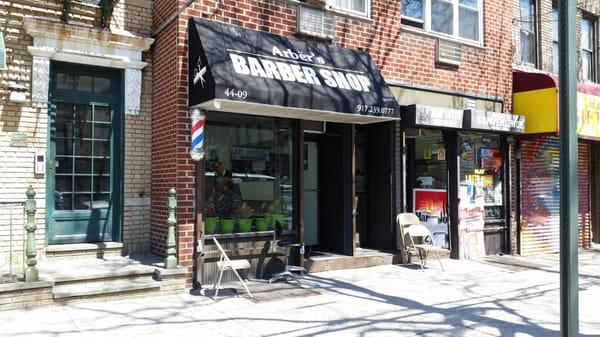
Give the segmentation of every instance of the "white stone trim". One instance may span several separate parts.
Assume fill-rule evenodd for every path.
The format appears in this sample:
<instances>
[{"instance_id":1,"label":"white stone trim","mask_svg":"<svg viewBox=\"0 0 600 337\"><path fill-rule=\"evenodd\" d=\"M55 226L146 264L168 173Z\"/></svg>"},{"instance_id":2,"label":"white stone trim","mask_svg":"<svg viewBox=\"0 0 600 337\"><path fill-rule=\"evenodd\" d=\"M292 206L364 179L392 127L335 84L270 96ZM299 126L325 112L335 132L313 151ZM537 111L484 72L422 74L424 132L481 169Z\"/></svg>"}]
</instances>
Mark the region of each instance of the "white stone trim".
<instances>
[{"instance_id":1,"label":"white stone trim","mask_svg":"<svg viewBox=\"0 0 600 337\"><path fill-rule=\"evenodd\" d=\"M138 115L140 110L141 83L142 81L142 73L140 69L126 68L124 76L125 90L124 94L125 96L125 114Z\"/></svg>"},{"instance_id":2,"label":"white stone trim","mask_svg":"<svg viewBox=\"0 0 600 337\"><path fill-rule=\"evenodd\" d=\"M31 97L32 105L37 106L43 107L47 105L48 101L49 90L50 58L43 56L33 56L31 82L32 80L31 89Z\"/></svg>"},{"instance_id":3,"label":"white stone trim","mask_svg":"<svg viewBox=\"0 0 600 337\"><path fill-rule=\"evenodd\" d=\"M33 37L33 46L28 46L28 51L33 56L32 79L32 105L45 106L48 102L49 74L49 61L51 60L107 67L120 69L124 69L124 99L125 113L139 115L142 77L141 70L148 64L142 61L142 52L149 49L155 39L135 36L126 31L113 32L82 26L65 24L45 19L35 18L25 18L23 24L27 34Z\"/></svg>"}]
</instances>

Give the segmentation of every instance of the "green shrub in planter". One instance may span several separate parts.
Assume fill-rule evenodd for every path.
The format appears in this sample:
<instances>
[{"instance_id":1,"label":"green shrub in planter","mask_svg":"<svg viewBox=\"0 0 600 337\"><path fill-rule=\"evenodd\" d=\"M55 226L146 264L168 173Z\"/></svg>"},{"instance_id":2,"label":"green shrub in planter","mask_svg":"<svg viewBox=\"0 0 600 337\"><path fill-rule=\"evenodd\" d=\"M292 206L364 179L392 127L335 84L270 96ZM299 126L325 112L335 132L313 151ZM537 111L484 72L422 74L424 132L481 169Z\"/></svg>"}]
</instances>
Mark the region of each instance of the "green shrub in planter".
<instances>
[{"instance_id":1,"label":"green shrub in planter","mask_svg":"<svg viewBox=\"0 0 600 337\"><path fill-rule=\"evenodd\" d=\"M239 232L250 232L252 229L252 221L251 217L255 214L255 210L249 206L245 201L240 206L237 211L239 230Z\"/></svg>"},{"instance_id":2,"label":"green shrub in planter","mask_svg":"<svg viewBox=\"0 0 600 337\"><path fill-rule=\"evenodd\" d=\"M204 230L206 235L214 234L215 233L218 219L218 217L207 217L205 220L205 226Z\"/></svg>"},{"instance_id":3,"label":"green shrub in planter","mask_svg":"<svg viewBox=\"0 0 600 337\"><path fill-rule=\"evenodd\" d=\"M263 217L259 217L255 219L256 230L259 231L265 231L269 230L269 221L267 218Z\"/></svg>"},{"instance_id":4,"label":"green shrub in planter","mask_svg":"<svg viewBox=\"0 0 600 337\"><path fill-rule=\"evenodd\" d=\"M271 215L272 219L272 225L274 229L276 225L278 222L283 230L288 229L287 226L287 215L285 214L273 214Z\"/></svg>"},{"instance_id":5,"label":"green shrub in planter","mask_svg":"<svg viewBox=\"0 0 600 337\"><path fill-rule=\"evenodd\" d=\"M238 231L242 233L246 232L250 232L252 229L252 225L253 219L247 218L245 219L238 219Z\"/></svg>"},{"instance_id":6,"label":"green shrub in planter","mask_svg":"<svg viewBox=\"0 0 600 337\"><path fill-rule=\"evenodd\" d=\"M233 232L235 223L234 219L230 218L221 218L220 221L221 233L224 234L228 234Z\"/></svg>"}]
</instances>

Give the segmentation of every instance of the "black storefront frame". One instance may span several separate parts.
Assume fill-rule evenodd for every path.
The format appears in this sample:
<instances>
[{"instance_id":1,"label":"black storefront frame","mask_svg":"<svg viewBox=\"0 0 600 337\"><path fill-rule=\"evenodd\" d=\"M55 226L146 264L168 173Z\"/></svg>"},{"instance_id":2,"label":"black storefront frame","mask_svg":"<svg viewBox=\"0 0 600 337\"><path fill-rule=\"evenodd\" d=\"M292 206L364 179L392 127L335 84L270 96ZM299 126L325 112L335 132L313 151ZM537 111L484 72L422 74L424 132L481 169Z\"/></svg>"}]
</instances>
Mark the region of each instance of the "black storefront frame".
<instances>
[{"instance_id":1,"label":"black storefront frame","mask_svg":"<svg viewBox=\"0 0 600 337\"><path fill-rule=\"evenodd\" d=\"M329 137L337 137L341 139L342 151L341 157L342 189L340 193L342 199L340 232L333 240L342 239L340 248L336 253L349 256L355 256L355 238L356 228L354 220L353 198L355 194L354 172L355 168L355 159L354 154L356 125L349 123L336 123L338 129L336 135ZM241 243L253 241L259 242L271 240L272 236L264 234L245 233L241 235L229 234L215 234L207 237L203 235L204 227L204 218L206 177L204 168L206 158L196 165L196 224L197 228L196 239L202 240L202 252L195 251L196 261L194 285L200 287L206 279L207 263L213 262L214 258L205 261L205 255L213 245L210 239L214 236L222 243ZM304 144L306 137L305 120L271 117L289 121L291 130L292 142L291 146L292 166L292 188L293 202L292 219L293 227L279 238L295 240L299 242L304 242L304 221L303 217L304 205L303 172ZM382 223L389 223L390 234L395 235L393 223L394 209L395 202L393 185L395 184L393 177L395 170L392 159L390 159L389 178L391 185L389 191L389 201L386 197L386 207L389 202L388 220L383 220ZM381 155L391 155L396 151L393 134L398 126L397 122L387 122L385 123L377 123L389 131L389 148L382 149ZM296 251L292 251L289 256L290 262L304 265L304 257ZM326 132L318 137L327 136ZM254 275L260 279L262 275ZM375 147L379 144L370 144Z\"/></svg>"},{"instance_id":2,"label":"black storefront frame","mask_svg":"<svg viewBox=\"0 0 600 337\"><path fill-rule=\"evenodd\" d=\"M512 184L510 173L510 151L509 138L513 137L507 134L492 132L487 132L483 130L438 128L421 125L401 126L400 138L397 143L403 144L407 129L425 129L441 131L445 143L447 162L446 166L448 199L447 209L449 218L449 237L450 257L456 259L460 258L459 225L460 221L459 216L459 205L460 171L458 133L475 133L495 135L500 137L500 145L503 156L503 177L502 188L504 212L505 233L503 249L504 253L511 253L511 219L510 215L512 202L511 198ZM408 164L403 164L410 160L406 157L408 153L406 147L401 144L402 153L402 157L407 158L400 161L401 173L402 176L400 184L395 184L402 190L396 195L405 195L404 199L401 204L402 206L401 211L406 212L409 208L407 201L411 199L407 195L412 191L407 190L409 186L407 179L408 178L407 169ZM485 239L485 228L484 230L484 241Z\"/></svg>"}]
</instances>

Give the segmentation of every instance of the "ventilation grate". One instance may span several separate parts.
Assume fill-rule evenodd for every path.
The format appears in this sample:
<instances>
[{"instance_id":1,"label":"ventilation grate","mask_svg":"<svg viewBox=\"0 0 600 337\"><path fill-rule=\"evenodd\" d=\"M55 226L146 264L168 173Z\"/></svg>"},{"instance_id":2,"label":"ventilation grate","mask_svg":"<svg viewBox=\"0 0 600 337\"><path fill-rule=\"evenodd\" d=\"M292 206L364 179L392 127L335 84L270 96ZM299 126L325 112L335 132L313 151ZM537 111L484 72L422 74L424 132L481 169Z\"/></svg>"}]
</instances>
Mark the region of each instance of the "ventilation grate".
<instances>
[{"instance_id":1,"label":"ventilation grate","mask_svg":"<svg viewBox=\"0 0 600 337\"><path fill-rule=\"evenodd\" d=\"M458 66L461 64L462 54L462 49L461 44L444 40L438 39L436 46L436 63L444 65Z\"/></svg>"},{"instance_id":2,"label":"ventilation grate","mask_svg":"<svg viewBox=\"0 0 600 337\"><path fill-rule=\"evenodd\" d=\"M331 39L334 37L334 18L333 14L325 12L324 10L312 7L301 5L298 6L297 25L297 33L309 36Z\"/></svg>"}]
</instances>

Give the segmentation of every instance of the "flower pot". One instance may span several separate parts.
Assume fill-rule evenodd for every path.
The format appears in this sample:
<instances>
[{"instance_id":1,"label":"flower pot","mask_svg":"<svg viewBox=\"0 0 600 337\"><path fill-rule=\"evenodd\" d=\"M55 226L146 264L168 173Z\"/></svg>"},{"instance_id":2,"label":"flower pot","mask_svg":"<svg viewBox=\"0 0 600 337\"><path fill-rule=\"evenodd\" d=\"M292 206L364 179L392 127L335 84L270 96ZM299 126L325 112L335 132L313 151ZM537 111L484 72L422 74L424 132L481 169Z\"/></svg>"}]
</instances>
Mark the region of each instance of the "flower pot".
<instances>
[{"instance_id":1,"label":"flower pot","mask_svg":"<svg viewBox=\"0 0 600 337\"><path fill-rule=\"evenodd\" d=\"M256 229L258 231L267 231L269 228L269 221L268 219L263 217L260 217L255 219Z\"/></svg>"},{"instance_id":2,"label":"flower pot","mask_svg":"<svg viewBox=\"0 0 600 337\"><path fill-rule=\"evenodd\" d=\"M276 224L279 223L281 227L282 231L283 230L289 229L287 227L287 218L286 214L272 214L271 216L272 224L272 228L276 228Z\"/></svg>"},{"instance_id":3,"label":"flower pot","mask_svg":"<svg viewBox=\"0 0 600 337\"><path fill-rule=\"evenodd\" d=\"M238 224L239 232L250 232L252 228L252 225L253 219L249 218L243 218L245 219L240 219L238 220Z\"/></svg>"},{"instance_id":4,"label":"flower pot","mask_svg":"<svg viewBox=\"0 0 600 337\"><path fill-rule=\"evenodd\" d=\"M218 218L219 217L207 217L205 220L205 226L204 230L206 235L214 234L216 229Z\"/></svg>"},{"instance_id":5,"label":"flower pot","mask_svg":"<svg viewBox=\"0 0 600 337\"><path fill-rule=\"evenodd\" d=\"M223 219L223 217L220 221L221 229L221 233L224 234L228 234L233 232L235 223L234 219L228 218Z\"/></svg>"}]
</instances>

